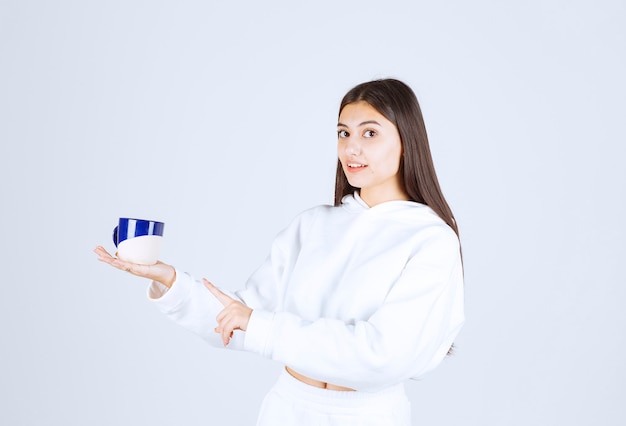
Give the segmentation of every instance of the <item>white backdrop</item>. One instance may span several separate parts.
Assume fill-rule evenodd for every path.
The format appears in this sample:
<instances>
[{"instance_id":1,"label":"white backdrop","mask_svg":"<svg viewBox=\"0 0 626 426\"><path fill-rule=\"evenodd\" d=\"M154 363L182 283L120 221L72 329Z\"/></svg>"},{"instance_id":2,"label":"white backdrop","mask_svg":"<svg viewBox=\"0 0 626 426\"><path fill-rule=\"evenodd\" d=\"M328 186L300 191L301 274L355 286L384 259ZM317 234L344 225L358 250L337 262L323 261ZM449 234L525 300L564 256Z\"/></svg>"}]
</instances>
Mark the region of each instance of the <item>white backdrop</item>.
<instances>
[{"instance_id":1,"label":"white backdrop","mask_svg":"<svg viewBox=\"0 0 626 426\"><path fill-rule=\"evenodd\" d=\"M273 236L303 209L333 200L337 105L345 92L357 83L379 77L396 77L412 85L421 102L441 183L460 223L465 259L468 321L457 342L457 353L422 381L408 383L415 425L622 425L626 423L625 311L626 281L622 272L625 232L626 2L557 0L452 2L288 1L0 1L0 254L2 285L0 292L0 425L250 425L281 367L254 355L214 349L159 314L145 297L146 282L99 264L91 250L99 243L113 250L110 233L119 216L147 217L166 221L163 260L233 290L264 260Z\"/></svg>"}]
</instances>

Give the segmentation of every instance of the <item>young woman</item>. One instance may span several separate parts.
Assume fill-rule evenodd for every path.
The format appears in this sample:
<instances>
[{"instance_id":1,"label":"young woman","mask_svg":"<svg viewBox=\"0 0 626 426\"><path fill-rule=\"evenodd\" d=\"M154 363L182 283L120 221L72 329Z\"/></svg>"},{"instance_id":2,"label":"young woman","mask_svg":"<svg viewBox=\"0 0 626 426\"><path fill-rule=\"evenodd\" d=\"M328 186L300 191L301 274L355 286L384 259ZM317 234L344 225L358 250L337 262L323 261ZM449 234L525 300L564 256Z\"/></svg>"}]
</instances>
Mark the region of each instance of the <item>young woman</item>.
<instances>
[{"instance_id":1,"label":"young woman","mask_svg":"<svg viewBox=\"0 0 626 426\"><path fill-rule=\"evenodd\" d=\"M95 248L100 260L117 268L153 280L148 297L169 317L215 345L254 352L286 365L285 370L264 401L257 425L410 425L410 408L402 382L418 377L437 366L448 353L464 320L462 262L456 222L439 186L434 169L420 107L412 90L400 81L389 79L362 83L348 92L340 105L338 128L338 160L334 206L318 206L302 213L276 237L266 262L250 277L243 289L229 295L204 279L202 283L164 263L149 266L135 265L112 257L101 247Z\"/></svg>"}]
</instances>

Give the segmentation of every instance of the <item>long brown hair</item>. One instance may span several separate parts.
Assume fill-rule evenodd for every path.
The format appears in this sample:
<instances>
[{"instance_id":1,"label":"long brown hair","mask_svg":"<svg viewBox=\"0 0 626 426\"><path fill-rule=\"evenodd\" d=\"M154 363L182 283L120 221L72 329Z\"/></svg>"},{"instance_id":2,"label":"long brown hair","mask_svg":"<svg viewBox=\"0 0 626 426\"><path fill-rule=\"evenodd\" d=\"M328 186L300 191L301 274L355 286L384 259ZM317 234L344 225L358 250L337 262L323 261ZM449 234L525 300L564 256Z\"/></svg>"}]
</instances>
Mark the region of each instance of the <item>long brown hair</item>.
<instances>
[{"instance_id":1,"label":"long brown hair","mask_svg":"<svg viewBox=\"0 0 626 426\"><path fill-rule=\"evenodd\" d=\"M403 148L403 154L400 161L400 171L404 188L410 200L427 205L459 235L457 224L453 214L443 195L435 172L422 113L416 96L410 87L400 81L393 79L382 79L360 84L351 89L342 99L339 111L339 116L346 105L360 101L364 101L374 108L397 127ZM336 206L341 204L341 199L346 195L353 193L356 189L349 184L341 165L338 160L336 175L334 202Z\"/></svg>"}]
</instances>

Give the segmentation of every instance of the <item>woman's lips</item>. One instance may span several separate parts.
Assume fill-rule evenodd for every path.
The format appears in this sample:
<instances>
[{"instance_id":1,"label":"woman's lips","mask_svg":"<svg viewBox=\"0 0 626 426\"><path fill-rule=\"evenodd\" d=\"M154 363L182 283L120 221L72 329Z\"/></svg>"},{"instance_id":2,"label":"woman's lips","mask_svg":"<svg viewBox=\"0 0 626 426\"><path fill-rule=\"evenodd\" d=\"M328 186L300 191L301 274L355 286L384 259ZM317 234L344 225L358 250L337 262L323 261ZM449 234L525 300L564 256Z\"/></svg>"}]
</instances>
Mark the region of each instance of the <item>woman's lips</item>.
<instances>
[{"instance_id":1,"label":"woman's lips","mask_svg":"<svg viewBox=\"0 0 626 426\"><path fill-rule=\"evenodd\" d=\"M359 163L347 163L347 168L349 172L356 173L362 171L367 167L367 165Z\"/></svg>"}]
</instances>

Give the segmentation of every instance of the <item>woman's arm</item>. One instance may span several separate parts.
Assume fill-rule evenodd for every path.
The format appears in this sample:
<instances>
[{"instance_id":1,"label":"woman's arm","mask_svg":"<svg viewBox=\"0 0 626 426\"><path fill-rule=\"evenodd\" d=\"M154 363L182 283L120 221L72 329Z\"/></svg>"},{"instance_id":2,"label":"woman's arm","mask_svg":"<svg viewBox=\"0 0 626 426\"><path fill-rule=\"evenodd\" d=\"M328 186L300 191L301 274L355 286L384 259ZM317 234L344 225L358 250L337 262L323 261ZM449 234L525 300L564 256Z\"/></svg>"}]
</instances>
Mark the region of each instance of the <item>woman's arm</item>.
<instances>
[{"instance_id":1,"label":"woman's arm","mask_svg":"<svg viewBox=\"0 0 626 426\"><path fill-rule=\"evenodd\" d=\"M234 293L219 289L210 283L204 284L187 274L176 270L176 279L169 288L154 281L148 290L148 296L162 312L175 322L201 337L213 346L222 347L227 345L229 349L243 350L245 324L239 321L231 328L218 326L217 317L223 310L230 311L235 309L250 313L252 309L275 310L277 296L284 287L297 252L293 242L301 239L302 223L312 219L315 213L313 209L300 215L285 229L278 234L273 243L269 255L248 281L245 289ZM222 294L229 298L228 302L217 298L217 294ZM289 245L293 250L283 250L284 245ZM233 301L239 304L228 307ZM213 288L213 292L206 290Z\"/></svg>"},{"instance_id":2,"label":"woman's arm","mask_svg":"<svg viewBox=\"0 0 626 426\"><path fill-rule=\"evenodd\" d=\"M140 277L150 279L152 283L148 290L148 296L157 306L163 312L170 318L184 327L204 338L210 344L221 347L223 343L215 333L216 316L224 307L214 296L209 293L203 285L192 279L189 275L176 270L173 266L160 262L153 265L141 265L128 262L112 256L102 247L98 246L94 251L98 256L98 260L118 269ZM243 346L242 336L237 336L232 346L234 348Z\"/></svg>"}]
</instances>

